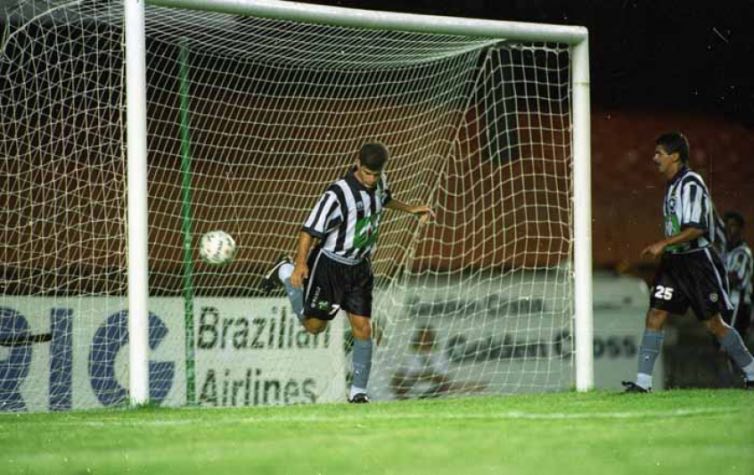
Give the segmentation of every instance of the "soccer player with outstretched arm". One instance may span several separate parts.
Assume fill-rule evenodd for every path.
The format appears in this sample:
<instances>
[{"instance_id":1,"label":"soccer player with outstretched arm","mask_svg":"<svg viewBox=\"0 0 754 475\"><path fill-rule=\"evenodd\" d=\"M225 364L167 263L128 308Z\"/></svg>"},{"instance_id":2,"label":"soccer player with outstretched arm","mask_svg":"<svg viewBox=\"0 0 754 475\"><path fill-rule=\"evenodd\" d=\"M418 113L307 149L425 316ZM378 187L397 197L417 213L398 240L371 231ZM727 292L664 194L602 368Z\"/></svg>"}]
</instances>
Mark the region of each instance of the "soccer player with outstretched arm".
<instances>
[{"instance_id":1,"label":"soccer player with outstretched arm","mask_svg":"<svg viewBox=\"0 0 754 475\"><path fill-rule=\"evenodd\" d=\"M663 207L665 238L648 246L642 251L642 255L661 260L650 291L650 307L646 315L645 328L639 351L638 372L635 382L623 381L627 392L647 392L651 389L653 366L662 346L664 325L669 313L683 314L690 306L696 316L718 340L721 346L744 373L746 389L754 389L754 359L745 347L739 333L725 322L733 310L729 295L725 268L719 255L713 246L714 208L708 189L700 176L688 168L689 146L685 136L677 132L662 134L657 140L653 161L667 181Z\"/></svg>"},{"instance_id":2,"label":"soccer player with outstretched arm","mask_svg":"<svg viewBox=\"0 0 754 475\"><path fill-rule=\"evenodd\" d=\"M263 280L263 289L270 290L277 280L284 285L294 311L307 331L314 334L324 331L329 321L342 309L347 313L354 337L353 352L353 378L348 401L354 403L368 403L367 386L371 366L372 350L371 326L373 278L371 257L375 249L383 211L387 208L415 214L423 222L433 215L431 207L423 205L409 205L392 198L383 170L389 158L388 148L379 143L367 143L362 146L355 164L345 176L330 185L309 214L298 237L297 251L293 263L284 257L272 267Z\"/></svg>"}]
</instances>

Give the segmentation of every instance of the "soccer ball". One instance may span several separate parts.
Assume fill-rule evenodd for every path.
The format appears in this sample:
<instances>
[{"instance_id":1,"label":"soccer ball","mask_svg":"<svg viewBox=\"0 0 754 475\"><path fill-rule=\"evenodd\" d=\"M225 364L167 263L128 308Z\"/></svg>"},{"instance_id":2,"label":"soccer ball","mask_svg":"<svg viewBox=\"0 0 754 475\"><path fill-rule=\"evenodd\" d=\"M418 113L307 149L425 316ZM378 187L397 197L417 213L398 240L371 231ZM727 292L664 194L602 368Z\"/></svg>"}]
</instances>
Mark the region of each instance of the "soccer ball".
<instances>
[{"instance_id":1,"label":"soccer ball","mask_svg":"<svg viewBox=\"0 0 754 475\"><path fill-rule=\"evenodd\" d=\"M233 260L237 251L235 240L227 232L220 230L216 230L205 233L201 238L199 246L199 250L200 256L204 262L214 265L226 264Z\"/></svg>"}]
</instances>

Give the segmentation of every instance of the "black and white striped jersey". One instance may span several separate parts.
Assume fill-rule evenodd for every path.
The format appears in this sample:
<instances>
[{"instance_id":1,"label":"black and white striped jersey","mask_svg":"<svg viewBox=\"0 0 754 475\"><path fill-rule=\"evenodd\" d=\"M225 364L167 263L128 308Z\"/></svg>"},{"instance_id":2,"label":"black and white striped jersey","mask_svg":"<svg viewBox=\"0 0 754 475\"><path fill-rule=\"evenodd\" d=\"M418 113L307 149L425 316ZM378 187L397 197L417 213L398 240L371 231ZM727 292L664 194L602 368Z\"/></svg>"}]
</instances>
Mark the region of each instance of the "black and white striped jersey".
<instances>
[{"instance_id":1,"label":"black and white striped jersey","mask_svg":"<svg viewBox=\"0 0 754 475\"><path fill-rule=\"evenodd\" d=\"M735 274L737 278L737 284L730 283L730 293L732 304L736 307L740 304L751 305L752 291L752 275L754 271L754 261L751 250L745 242L741 241L734 247L726 252L725 259L725 267L728 274Z\"/></svg>"},{"instance_id":2,"label":"black and white striped jersey","mask_svg":"<svg viewBox=\"0 0 754 475\"><path fill-rule=\"evenodd\" d=\"M684 243L668 246L665 251L671 253L683 253L710 247L715 238L716 223L714 206L707 188L701 176L685 167L683 167L667 185L663 208L665 237L671 237L690 227L698 228L706 231L698 238Z\"/></svg>"},{"instance_id":3,"label":"black and white striped jersey","mask_svg":"<svg viewBox=\"0 0 754 475\"><path fill-rule=\"evenodd\" d=\"M320 245L323 251L337 260L350 264L355 264L368 257L375 251L381 217L384 208L391 199L391 193L388 187L386 176L382 174L377 186L373 189L369 189L360 183L354 174L356 167L352 167L346 175L329 186L311 211L303 226L304 231L321 240Z\"/></svg>"}]
</instances>

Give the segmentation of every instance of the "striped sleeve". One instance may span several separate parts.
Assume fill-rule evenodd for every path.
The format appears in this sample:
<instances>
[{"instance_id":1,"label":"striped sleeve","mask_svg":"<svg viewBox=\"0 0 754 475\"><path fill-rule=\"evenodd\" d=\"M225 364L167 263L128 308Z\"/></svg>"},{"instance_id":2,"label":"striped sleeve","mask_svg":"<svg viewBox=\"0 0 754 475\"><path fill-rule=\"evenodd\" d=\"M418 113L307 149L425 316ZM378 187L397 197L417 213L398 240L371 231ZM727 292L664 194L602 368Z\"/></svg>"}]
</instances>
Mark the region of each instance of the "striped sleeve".
<instances>
[{"instance_id":1,"label":"striped sleeve","mask_svg":"<svg viewBox=\"0 0 754 475\"><path fill-rule=\"evenodd\" d=\"M752 258L750 254L742 250L738 250L731 255L728 272L735 273L741 282L747 282L751 279L752 265Z\"/></svg>"},{"instance_id":2,"label":"striped sleeve","mask_svg":"<svg viewBox=\"0 0 754 475\"><path fill-rule=\"evenodd\" d=\"M682 209L680 223L681 230L691 227L705 230L709 228L708 217L709 200L706 190L701 184L694 180L690 180L683 185L681 196L682 202Z\"/></svg>"},{"instance_id":3,"label":"striped sleeve","mask_svg":"<svg viewBox=\"0 0 754 475\"><path fill-rule=\"evenodd\" d=\"M340 215L340 208L337 197L332 191L328 190L323 195L311 211L303 226L303 230L314 237L321 239L325 238L327 234L339 224L341 220Z\"/></svg>"}]
</instances>

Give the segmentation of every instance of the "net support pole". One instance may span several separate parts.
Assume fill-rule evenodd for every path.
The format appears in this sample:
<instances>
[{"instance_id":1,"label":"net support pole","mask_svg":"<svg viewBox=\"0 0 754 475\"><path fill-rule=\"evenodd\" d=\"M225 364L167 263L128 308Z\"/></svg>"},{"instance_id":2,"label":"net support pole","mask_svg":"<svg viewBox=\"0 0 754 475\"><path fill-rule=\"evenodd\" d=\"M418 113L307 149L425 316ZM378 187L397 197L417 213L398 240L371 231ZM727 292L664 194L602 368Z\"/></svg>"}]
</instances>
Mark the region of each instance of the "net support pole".
<instances>
[{"instance_id":1,"label":"net support pole","mask_svg":"<svg viewBox=\"0 0 754 475\"><path fill-rule=\"evenodd\" d=\"M590 120L590 87L588 41L588 36L572 47L573 121L573 164L574 238L574 271L575 315L574 319L575 375L577 391L587 391L593 388L593 319L592 296L592 264L591 185Z\"/></svg>"},{"instance_id":2,"label":"net support pole","mask_svg":"<svg viewBox=\"0 0 754 475\"><path fill-rule=\"evenodd\" d=\"M179 53L180 122L181 150L182 200L183 267L184 281L185 354L186 376L186 401L188 405L196 404L195 389L195 359L194 326L194 306L192 238L192 201L191 158L190 117L189 52L188 39L180 42Z\"/></svg>"},{"instance_id":3,"label":"net support pole","mask_svg":"<svg viewBox=\"0 0 754 475\"><path fill-rule=\"evenodd\" d=\"M124 0L126 57L127 185L128 271L129 389L131 406L147 404L149 398L148 349L148 251L147 202L146 83L144 0Z\"/></svg>"}]
</instances>

